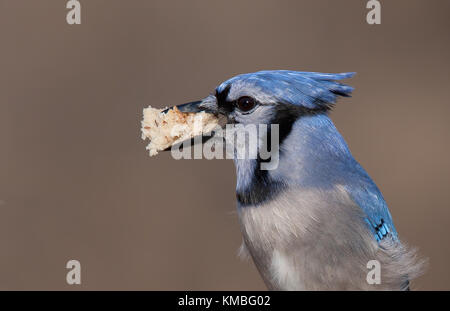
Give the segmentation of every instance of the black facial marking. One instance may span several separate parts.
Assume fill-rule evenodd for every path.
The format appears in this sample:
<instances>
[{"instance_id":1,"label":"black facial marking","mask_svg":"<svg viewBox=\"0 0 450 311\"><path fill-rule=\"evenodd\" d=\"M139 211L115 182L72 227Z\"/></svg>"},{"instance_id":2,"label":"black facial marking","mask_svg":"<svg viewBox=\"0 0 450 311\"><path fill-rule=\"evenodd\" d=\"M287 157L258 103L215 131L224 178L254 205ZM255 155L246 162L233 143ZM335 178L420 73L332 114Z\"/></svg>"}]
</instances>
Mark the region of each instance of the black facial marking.
<instances>
[{"instance_id":1,"label":"black facial marking","mask_svg":"<svg viewBox=\"0 0 450 311\"><path fill-rule=\"evenodd\" d=\"M261 170L258 162L253 178L251 185L247 189L243 191L237 191L236 194L237 199L241 207L243 207L261 204L270 201L283 191L282 190L286 188L281 182L273 181L269 176L267 170Z\"/></svg>"},{"instance_id":2,"label":"black facial marking","mask_svg":"<svg viewBox=\"0 0 450 311\"><path fill-rule=\"evenodd\" d=\"M287 186L279 181L273 180L270 176L268 170L261 170L261 163L267 162L271 162L271 158L265 159L261 159L258 154L257 160L247 160L250 161L256 161L251 184L245 189L241 191L236 191L236 197L241 207L252 206L258 205L271 200L278 196ZM322 105L318 108L312 109L297 105L282 103L278 103L274 105L275 113L269 124L279 124L279 147L291 132L293 125L297 119L303 116L326 113L332 108L328 105ZM227 115L233 111L235 107L234 102L226 100L232 86L228 85L220 92L216 91L216 97L220 113ZM267 151L271 152L271 127L268 125L267 136ZM282 157L281 151L279 151L280 161Z\"/></svg>"},{"instance_id":3,"label":"black facial marking","mask_svg":"<svg viewBox=\"0 0 450 311\"><path fill-rule=\"evenodd\" d=\"M252 206L258 205L267 202L276 198L288 186L279 181L273 180L270 176L269 171L265 170L261 170L261 163L266 162L271 162L270 158L266 159L262 159L258 156L255 167L251 184L245 190L236 192L237 199L241 207ZM316 115L326 113L330 109L327 107L312 109L290 104L279 103L274 107L276 111L270 123L271 124L279 124L279 146L281 146L284 141L289 135L296 120L304 116ZM268 125L267 138L268 151L270 152L271 142L271 127ZM282 161L282 151L279 149L279 161Z\"/></svg>"},{"instance_id":4,"label":"black facial marking","mask_svg":"<svg viewBox=\"0 0 450 311\"><path fill-rule=\"evenodd\" d=\"M220 93L216 89L216 93L215 95L217 100L218 108L219 112L225 115L227 115L233 111L234 107L231 102L227 101L227 98L231 88L231 85L227 85Z\"/></svg>"},{"instance_id":5,"label":"black facial marking","mask_svg":"<svg viewBox=\"0 0 450 311\"><path fill-rule=\"evenodd\" d=\"M280 146L290 133L295 122L295 121L304 116L308 116L327 113L330 109L327 105L320 108L311 109L301 106L294 105L290 104L278 103L275 107L275 114L273 118L270 123L273 124L279 124L279 142Z\"/></svg>"}]
</instances>

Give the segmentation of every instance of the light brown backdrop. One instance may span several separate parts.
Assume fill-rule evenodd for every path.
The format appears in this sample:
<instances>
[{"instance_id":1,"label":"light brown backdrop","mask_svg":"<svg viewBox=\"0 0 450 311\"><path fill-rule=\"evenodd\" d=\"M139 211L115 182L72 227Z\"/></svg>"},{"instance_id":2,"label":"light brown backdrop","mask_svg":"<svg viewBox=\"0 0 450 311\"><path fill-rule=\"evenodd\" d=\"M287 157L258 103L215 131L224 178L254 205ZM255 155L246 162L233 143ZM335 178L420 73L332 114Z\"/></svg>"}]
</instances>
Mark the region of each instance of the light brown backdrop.
<instances>
[{"instance_id":1,"label":"light brown backdrop","mask_svg":"<svg viewBox=\"0 0 450 311\"><path fill-rule=\"evenodd\" d=\"M149 159L139 131L142 108L150 104L161 107L203 98L224 80L236 74L266 69L285 69L330 72L355 71L359 74L348 82L356 87L353 98L339 101L332 117L358 159L380 187L389 205L401 238L410 244L418 246L422 255L430 258L430 269L414 285L420 289L450 289L450 226L449 99L449 1L382 1L382 25L370 26L365 21L366 1L152 1L82 0L82 25L69 26L66 22L66 0L0 0L0 289L100 289L257 290L265 288L252 264L241 261L235 256L241 240L235 213L235 171L231 160L173 160L168 153ZM82 267L82 286L67 286L65 264L70 259L80 260Z\"/></svg>"}]
</instances>

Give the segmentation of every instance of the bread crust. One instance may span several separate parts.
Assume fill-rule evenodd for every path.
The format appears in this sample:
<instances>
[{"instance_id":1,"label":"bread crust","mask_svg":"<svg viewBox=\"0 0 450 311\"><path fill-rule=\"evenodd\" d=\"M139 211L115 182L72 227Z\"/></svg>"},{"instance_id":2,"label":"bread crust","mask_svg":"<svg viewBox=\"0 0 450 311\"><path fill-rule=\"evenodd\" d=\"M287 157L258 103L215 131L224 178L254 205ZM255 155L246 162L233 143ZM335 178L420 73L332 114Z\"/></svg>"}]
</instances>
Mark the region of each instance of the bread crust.
<instances>
[{"instance_id":1,"label":"bread crust","mask_svg":"<svg viewBox=\"0 0 450 311\"><path fill-rule=\"evenodd\" d=\"M149 152L149 156L154 156L160 151L167 149L173 145L203 134L211 132L218 124L218 118L212 114L203 112L195 113L185 113L180 111L176 106L169 109L159 109L149 106L143 110L143 119L141 123L142 140L150 139L150 141L146 148Z\"/></svg>"}]
</instances>

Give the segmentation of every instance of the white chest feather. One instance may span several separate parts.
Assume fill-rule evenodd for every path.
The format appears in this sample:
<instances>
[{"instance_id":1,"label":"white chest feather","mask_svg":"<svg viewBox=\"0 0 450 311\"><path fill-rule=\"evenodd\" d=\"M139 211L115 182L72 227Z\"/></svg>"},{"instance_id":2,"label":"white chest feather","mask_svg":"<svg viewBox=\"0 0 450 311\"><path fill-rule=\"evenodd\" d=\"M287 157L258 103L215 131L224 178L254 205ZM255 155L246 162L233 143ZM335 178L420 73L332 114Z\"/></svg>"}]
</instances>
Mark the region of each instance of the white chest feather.
<instances>
[{"instance_id":1,"label":"white chest feather","mask_svg":"<svg viewBox=\"0 0 450 311\"><path fill-rule=\"evenodd\" d=\"M298 268L298 264L295 263L295 258L286 254L283 252L278 250L274 250L272 256L269 271L273 282L277 284L278 289L285 290L306 290L301 279L302 275Z\"/></svg>"}]
</instances>

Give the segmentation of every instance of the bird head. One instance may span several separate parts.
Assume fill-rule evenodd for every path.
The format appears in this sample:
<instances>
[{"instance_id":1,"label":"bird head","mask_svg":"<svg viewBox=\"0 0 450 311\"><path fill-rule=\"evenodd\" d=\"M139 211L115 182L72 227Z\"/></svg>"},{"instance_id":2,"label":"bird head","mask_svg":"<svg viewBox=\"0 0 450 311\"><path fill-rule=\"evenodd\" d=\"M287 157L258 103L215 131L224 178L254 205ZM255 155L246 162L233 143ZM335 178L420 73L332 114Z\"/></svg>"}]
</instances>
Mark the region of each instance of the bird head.
<instances>
[{"instance_id":1,"label":"bird head","mask_svg":"<svg viewBox=\"0 0 450 311\"><path fill-rule=\"evenodd\" d=\"M200 101L193 102L178 106L179 110L185 112L198 112L203 111L224 116L229 124L256 125L266 124L279 124L279 143L281 144L290 132L293 124L301 117L327 114L334 104L338 96L349 96L353 89L349 86L335 81L352 77L355 73L344 73L336 74L279 70L272 70L238 75L224 82L218 86L213 94Z\"/></svg>"}]
</instances>

